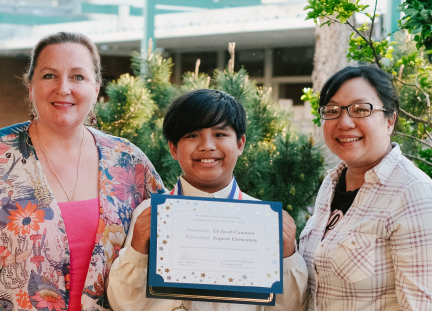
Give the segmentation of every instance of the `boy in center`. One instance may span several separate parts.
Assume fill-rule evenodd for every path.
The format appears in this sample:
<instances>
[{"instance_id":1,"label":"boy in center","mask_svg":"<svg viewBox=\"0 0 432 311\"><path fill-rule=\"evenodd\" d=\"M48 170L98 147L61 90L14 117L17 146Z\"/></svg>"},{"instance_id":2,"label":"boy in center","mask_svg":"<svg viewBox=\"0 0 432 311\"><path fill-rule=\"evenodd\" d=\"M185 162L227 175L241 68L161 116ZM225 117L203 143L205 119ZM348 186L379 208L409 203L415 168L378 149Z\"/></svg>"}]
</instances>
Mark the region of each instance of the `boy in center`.
<instances>
[{"instance_id":1,"label":"boy in center","mask_svg":"<svg viewBox=\"0 0 432 311\"><path fill-rule=\"evenodd\" d=\"M177 98L169 107L163 123L163 133L168 142L172 157L179 162L183 172L170 194L212 198L256 200L240 190L234 177L233 172L237 159L242 153L245 145L246 115L244 107L231 96L218 90L203 89L190 92ZM134 210L128 235L123 248L111 268L108 285L108 299L113 310L148 311L163 311L180 310L199 311L222 310L249 311L264 310L263 306L195 301L152 299L146 298L146 286L151 217L150 198ZM295 244L296 227L292 218L284 210L283 215L283 239L284 293L276 296L276 305L272 307L265 306L265 310L302 310L306 308L307 298L307 269L302 257L297 254Z\"/></svg>"}]
</instances>

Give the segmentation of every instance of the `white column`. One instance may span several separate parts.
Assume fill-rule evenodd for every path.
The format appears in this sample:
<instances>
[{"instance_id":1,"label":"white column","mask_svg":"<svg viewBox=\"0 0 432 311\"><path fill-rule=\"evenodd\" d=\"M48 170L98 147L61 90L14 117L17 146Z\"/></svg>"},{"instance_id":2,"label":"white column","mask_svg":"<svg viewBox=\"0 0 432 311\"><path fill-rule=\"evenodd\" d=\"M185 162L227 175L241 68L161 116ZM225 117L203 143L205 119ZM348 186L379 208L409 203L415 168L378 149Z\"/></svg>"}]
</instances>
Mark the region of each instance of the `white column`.
<instances>
[{"instance_id":1,"label":"white column","mask_svg":"<svg viewBox=\"0 0 432 311\"><path fill-rule=\"evenodd\" d=\"M269 48L267 48L266 50L265 48L264 69L264 86L267 87L272 87L273 90L272 95L273 99L277 100L278 98L278 84L276 83L273 85L273 55L273 49Z\"/></svg>"},{"instance_id":2,"label":"white column","mask_svg":"<svg viewBox=\"0 0 432 311\"><path fill-rule=\"evenodd\" d=\"M146 59L147 55L148 35L148 28L147 26L149 13L148 15L148 4L147 0L143 0L143 11L142 9L143 15L143 37L142 37L140 46L141 50L140 53L142 58ZM141 73L145 75L148 73L148 69L146 65L142 63Z\"/></svg>"},{"instance_id":3,"label":"white column","mask_svg":"<svg viewBox=\"0 0 432 311\"><path fill-rule=\"evenodd\" d=\"M178 85L181 85L182 81L182 75L181 56L181 52L177 52L175 53L174 66L174 83Z\"/></svg>"},{"instance_id":4,"label":"white column","mask_svg":"<svg viewBox=\"0 0 432 311\"><path fill-rule=\"evenodd\" d=\"M224 70L227 64L225 62L225 50L221 50L217 51L217 68L220 70Z\"/></svg>"},{"instance_id":5,"label":"white column","mask_svg":"<svg viewBox=\"0 0 432 311\"><path fill-rule=\"evenodd\" d=\"M264 69L264 86L267 87L272 87L272 83L273 63L273 50L268 48L266 49L265 50Z\"/></svg>"}]
</instances>

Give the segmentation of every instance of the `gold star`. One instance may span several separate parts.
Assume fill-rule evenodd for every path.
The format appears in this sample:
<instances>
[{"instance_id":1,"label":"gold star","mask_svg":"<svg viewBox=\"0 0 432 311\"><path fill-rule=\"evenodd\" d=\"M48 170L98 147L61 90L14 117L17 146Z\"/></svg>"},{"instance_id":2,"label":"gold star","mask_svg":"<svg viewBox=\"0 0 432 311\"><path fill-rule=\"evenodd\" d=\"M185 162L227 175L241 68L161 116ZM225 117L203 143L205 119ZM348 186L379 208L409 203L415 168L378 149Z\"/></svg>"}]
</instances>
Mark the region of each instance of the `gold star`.
<instances>
[{"instance_id":1,"label":"gold star","mask_svg":"<svg viewBox=\"0 0 432 311\"><path fill-rule=\"evenodd\" d=\"M273 272L275 273L276 276L278 273L278 271Z\"/></svg>"},{"instance_id":2,"label":"gold star","mask_svg":"<svg viewBox=\"0 0 432 311\"><path fill-rule=\"evenodd\" d=\"M279 239L277 242L278 246L279 244Z\"/></svg>"},{"instance_id":3,"label":"gold star","mask_svg":"<svg viewBox=\"0 0 432 311\"><path fill-rule=\"evenodd\" d=\"M162 222L165 224L166 224L166 221Z\"/></svg>"},{"instance_id":4,"label":"gold star","mask_svg":"<svg viewBox=\"0 0 432 311\"><path fill-rule=\"evenodd\" d=\"M194 211L196 211L196 208L193 208Z\"/></svg>"},{"instance_id":5,"label":"gold star","mask_svg":"<svg viewBox=\"0 0 432 311\"><path fill-rule=\"evenodd\" d=\"M157 215L159 216L160 214L158 211Z\"/></svg>"},{"instance_id":6,"label":"gold star","mask_svg":"<svg viewBox=\"0 0 432 311\"><path fill-rule=\"evenodd\" d=\"M166 270L165 268L165 272L168 273L171 271L167 268Z\"/></svg>"},{"instance_id":7,"label":"gold star","mask_svg":"<svg viewBox=\"0 0 432 311\"><path fill-rule=\"evenodd\" d=\"M160 257L160 260L163 260L163 257Z\"/></svg>"},{"instance_id":8,"label":"gold star","mask_svg":"<svg viewBox=\"0 0 432 311\"><path fill-rule=\"evenodd\" d=\"M229 278L229 282L233 282L233 279L231 278Z\"/></svg>"},{"instance_id":9,"label":"gold star","mask_svg":"<svg viewBox=\"0 0 432 311\"><path fill-rule=\"evenodd\" d=\"M276 253L274 253L273 256L276 256Z\"/></svg>"},{"instance_id":10,"label":"gold star","mask_svg":"<svg viewBox=\"0 0 432 311\"><path fill-rule=\"evenodd\" d=\"M271 276L271 274L267 274L267 277L270 278Z\"/></svg>"},{"instance_id":11,"label":"gold star","mask_svg":"<svg viewBox=\"0 0 432 311\"><path fill-rule=\"evenodd\" d=\"M204 274L206 273L202 273L201 276L203 278L205 278L206 275Z\"/></svg>"},{"instance_id":12,"label":"gold star","mask_svg":"<svg viewBox=\"0 0 432 311\"><path fill-rule=\"evenodd\" d=\"M164 244L167 244L167 241L165 240L164 239L162 243Z\"/></svg>"},{"instance_id":13,"label":"gold star","mask_svg":"<svg viewBox=\"0 0 432 311\"><path fill-rule=\"evenodd\" d=\"M168 206L166 206L166 210L169 210L171 208Z\"/></svg>"},{"instance_id":14,"label":"gold star","mask_svg":"<svg viewBox=\"0 0 432 311\"><path fill-rule=\"evenodd\" d=\"M157 234L157 238L159 238L159 234Z\"/></svg>"}]
</instances>

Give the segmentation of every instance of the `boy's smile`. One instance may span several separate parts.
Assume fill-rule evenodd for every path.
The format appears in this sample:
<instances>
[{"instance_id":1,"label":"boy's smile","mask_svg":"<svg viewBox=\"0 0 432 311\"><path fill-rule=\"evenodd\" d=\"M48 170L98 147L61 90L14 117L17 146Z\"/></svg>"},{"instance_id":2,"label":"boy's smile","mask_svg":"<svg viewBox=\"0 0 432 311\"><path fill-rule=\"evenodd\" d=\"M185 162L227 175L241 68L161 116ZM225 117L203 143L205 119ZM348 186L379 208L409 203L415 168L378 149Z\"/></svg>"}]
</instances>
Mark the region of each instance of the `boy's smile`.
<instances>
[{"instance_id":1,"label":"boy's smile","mask_svg":"<svg viewBox=\"0 0 432 311\"><path fill-rule=\"evenodd\" d=\"M224 124L219 124L210 128L204 128L184 135L178 142L176 147L170 140L169 145L172 157L178 161L184 173L183 178L193 186L205 192L212 193L220 190L228 186L232 179L234 169L237 159L243 152L245 141L245 134L238 141L235 130L230 126L224 126Z\"/></svg>"}]
</instances>

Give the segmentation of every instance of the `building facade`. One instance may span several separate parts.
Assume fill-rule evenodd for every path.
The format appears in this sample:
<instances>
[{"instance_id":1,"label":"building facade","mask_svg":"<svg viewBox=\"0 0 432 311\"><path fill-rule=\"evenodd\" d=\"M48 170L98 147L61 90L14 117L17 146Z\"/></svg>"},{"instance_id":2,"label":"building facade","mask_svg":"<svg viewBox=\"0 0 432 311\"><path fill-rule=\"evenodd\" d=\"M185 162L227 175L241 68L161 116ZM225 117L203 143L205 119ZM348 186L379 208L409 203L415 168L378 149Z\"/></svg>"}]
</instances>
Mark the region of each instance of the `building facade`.
<instances>
[{"instance_id":1,"label":"building facade","mask_svg":"<svg viewBox=\"0 0 432 311\"><path fill-rule=\"evenodd\" d=\"M180 84L183 74L188 71L194 71L196 59L201 59L200 71L212 75L213 70L226 68L229 57L227 48L229 42L236 42L235 69L244 67L257 84L272 88L274 99L293 113L295 123L303 132L313 132L309 105L300 100L303 88L312 86L312 78L315 38L315 24L312 20L305 21L306 13L303 9L308 3L304 0L116 0L56 0L32 0L31 5L17 0L0 0L0 110L0 127L27 120L27 92L20 79L26 68L31 49L42 36L59 31L81 32L90 37L97 45L102 58L104 81L110 81L127 72L131 72L129 59L132 51L141 51L149 37L153 37L165 57L171 57L174 63L172 83Z\"/></svg>"}]
</instances>

